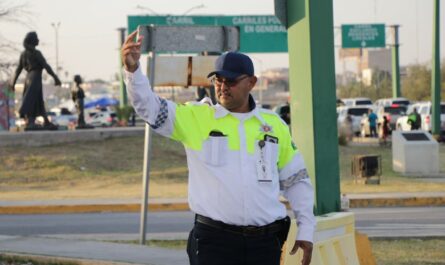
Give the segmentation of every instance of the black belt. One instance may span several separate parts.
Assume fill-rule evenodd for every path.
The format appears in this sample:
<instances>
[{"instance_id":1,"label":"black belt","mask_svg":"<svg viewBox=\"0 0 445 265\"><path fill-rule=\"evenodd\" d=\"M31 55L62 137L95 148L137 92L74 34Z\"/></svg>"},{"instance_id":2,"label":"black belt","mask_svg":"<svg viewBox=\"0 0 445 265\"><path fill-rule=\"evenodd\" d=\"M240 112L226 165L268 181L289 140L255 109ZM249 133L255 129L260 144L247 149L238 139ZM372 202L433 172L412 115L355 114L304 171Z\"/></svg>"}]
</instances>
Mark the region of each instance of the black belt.
<instances>
[{"instance_id":1,"label":"black belt","mask_svg":"<svg viewBox=\"0 0 445 265\"><path fill-rule=\"evenodd\" d=\"M210 218L197 214L196 214L195 218L195 222L197 222L211 227L220 230L233 233L240 234L246 236L253 236L270 235L275 234L282 231L283 229L287 229L291 218L288 217L278 220L270 224L262 226L240 226L227 224L223 222L214 220Z\"/></svg>"}]
</instances>

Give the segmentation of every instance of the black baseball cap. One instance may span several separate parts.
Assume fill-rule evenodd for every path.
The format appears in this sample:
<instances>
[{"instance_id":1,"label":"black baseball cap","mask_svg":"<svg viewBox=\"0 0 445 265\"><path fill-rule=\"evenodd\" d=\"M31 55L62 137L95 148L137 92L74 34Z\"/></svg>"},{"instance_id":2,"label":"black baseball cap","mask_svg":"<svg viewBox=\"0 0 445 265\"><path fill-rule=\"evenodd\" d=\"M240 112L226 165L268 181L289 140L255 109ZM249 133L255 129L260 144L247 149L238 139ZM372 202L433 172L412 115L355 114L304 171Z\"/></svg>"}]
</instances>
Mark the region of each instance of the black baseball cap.
<instances>
[{"instance_id":1,"label":"black baseball cap","mask_svg":"<svg viewBox=\"0 0 445 265\"><path fill-rule=\"evenodd\" d=\"M208 78L214 75L217 75L229 79L235 79L242 75L254 76L254 67L251 59L246 55L241 53L235 52L226 52L218 57L215 63L215 70L208 74Z\"/></svg>"}]
</instances>

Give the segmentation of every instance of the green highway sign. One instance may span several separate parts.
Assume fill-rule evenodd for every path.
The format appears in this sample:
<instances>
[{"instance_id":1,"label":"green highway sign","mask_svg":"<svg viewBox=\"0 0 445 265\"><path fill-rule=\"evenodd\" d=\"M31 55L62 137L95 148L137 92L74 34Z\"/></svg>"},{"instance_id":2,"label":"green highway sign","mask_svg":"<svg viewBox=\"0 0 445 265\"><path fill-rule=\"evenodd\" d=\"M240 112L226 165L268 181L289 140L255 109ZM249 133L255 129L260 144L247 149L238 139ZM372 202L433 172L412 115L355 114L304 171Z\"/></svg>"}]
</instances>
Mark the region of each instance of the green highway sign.
<instances>
[{"instance_id":1,"label":"green highway sign","mask_svg":"<svg viewBox=\"0 0 445 265\"><path fill-rule=\"evenodd\" d=\"M235 26L239 27L240 33L240 51L248 53L262 53L287 52L287 30L280 22L278 18L272 15L268 16L260 16L251 15L247 16L128 16L128 32L133 32L140 25L150 25L189 26Z\"/></svg>"},{"instance_id":2,"label":"green highway sign","mask_svg":"<svg viewBox=\"0 0 445 265\"><path fill-rule=\"evenodd\" d=\"M385 24L349 24L347 25L342 25L342 48L373 48L384 47L386 46L385 31Z\"/></svg>"}]
</instances>

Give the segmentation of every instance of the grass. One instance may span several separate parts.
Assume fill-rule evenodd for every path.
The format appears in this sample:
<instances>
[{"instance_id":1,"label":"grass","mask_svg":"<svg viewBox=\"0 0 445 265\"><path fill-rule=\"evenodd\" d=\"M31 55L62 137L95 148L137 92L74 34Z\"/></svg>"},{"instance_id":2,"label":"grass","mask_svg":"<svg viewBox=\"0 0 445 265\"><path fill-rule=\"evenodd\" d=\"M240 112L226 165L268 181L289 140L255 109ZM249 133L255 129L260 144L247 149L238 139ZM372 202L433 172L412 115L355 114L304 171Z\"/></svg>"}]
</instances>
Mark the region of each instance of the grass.
<instances>
[{"instance_id":1,"label":"grass","mask_svg":"<svg viewBox=\"0 0 445 265\"><path fill-rule=\"evenodd\" d=\"M101 141L39 147L8 147L0 149L0 192L0 199L9 199L13 200L22 198L31 199L98 198L115 198L118 193L120 198L138 198L141 191L143 156L143 137L130 137ZM155 197L184 197L187 190L187 173L185 152L181 144L158 136L154 136L151 166L150 194Z\"/></svg>"},{"instance_id":2,"label":"grass","mask_svg":"<svg viewBox=\"0 0 445 265\"><path fill-rule=\"evenodd\" d=\"M187 240L149 240L147 241L146 241L145 245L151 247L156 247L172 249L177 250L182 250L186 249L187 244ZM139 240L135 240L125 241L119 240L117 241L109 241L112 242L116 243L133 244L139 244Z\"/></svg>"},{"instance_id":3,"label":"grass","mask_svg":"<svg viewBox=\"0 0 445 265\"><path fill-rule=\"evenodd\" d=\"M445 265L445 239L405 239L401 240L371 240L372 250L373 253L378 265L440 265Z\"/></svg>"},{"instance_id":4,"label":"grass","mask_svg":"<svg viewBox=\"0 0 445 265\"><path fill-rule=\"evenodd\" d=\"M405 177L392 170L392 152L390 147L373 147L351 146L339 146L341 189L342 193L353 193L376 192L412 192L435 191L445 191L445 183L423 181L421 178ZM372 154L381 155L382 167L381 185L369 185L355 184L352 176L351 175L351 160L354 155L366 155ZM442 144L439 149L439 161L445 161L445 146ZM445 174L445 163L440 163L440 171Z\"/></svg>"},{"instance_id":5,"label":"grass","mask_svg":"<svg viewBox=\"0 0 445 265\"><path fill-rule=\"evenodd\" d=\"M143 137L128 137L110 139L102 141L88 142L40 147L6 147L0 149L0 200L31 200L91 198L140 198L142 179L143 149ZM378 147L365 147L339 146L341 191L345 193L378 192L441 191L445 190L445 183L423 181L417 178L403 177L392 170L391 148ZM187 197L187 169L185 151L181 144L156 135L153 138L153 148L151 165L150 188L150 196L156 198ZM352 156L358 154L380 154L382 158L383 177L381 185L363 185L355 184L350 174L350 163ZM445 161L445 146L441 145L440 149L441 161ZM445 173L445 163L441 163L441 171Z\"/></svg>"},{"instance_id":6,"label":"grass","mask_svg":"<svg viewBox=\"0 0 445 265\"><path fill-rule=\"evenodd\" d=\"M4 255L0 254L0 264L3 265L77 265L80 263L68 261L62 261L52 260L37 258L28 257L24 256Z\"/></svg>"}]
</instances>

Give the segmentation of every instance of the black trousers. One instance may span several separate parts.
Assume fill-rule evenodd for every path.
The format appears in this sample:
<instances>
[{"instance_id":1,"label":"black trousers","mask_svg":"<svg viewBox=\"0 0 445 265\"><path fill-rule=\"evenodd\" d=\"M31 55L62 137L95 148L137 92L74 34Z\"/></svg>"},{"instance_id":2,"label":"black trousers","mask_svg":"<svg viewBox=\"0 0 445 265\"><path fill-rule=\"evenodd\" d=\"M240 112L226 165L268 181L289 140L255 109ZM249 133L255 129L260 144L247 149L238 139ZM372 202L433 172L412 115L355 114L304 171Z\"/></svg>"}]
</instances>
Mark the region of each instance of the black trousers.
<instances>
[{"instance_id":1,"label":"black trousers","mask_svg":"<svg viewBox=\"0 0 445 265\"><path fill-rule=\"evenodd\" d=\"M289 227L283 227L283 231L271 234L255 236L251 235L246 236L242 234L221 230L195 221L195 225L189 235L187 247L187 251L191 265L280 265L281 249L283 244L286 239Z\"/></svg>"},{"instance_id":2,"label":"black trousers","mask_svg":"<svg viewBox=\"0 0 445 265\"><path fill-rule=\"evenodd\" d=\"M371 137L376 137L378 136L376 126L370 126L370 133Z\"/></svg>"}]
</instances>

